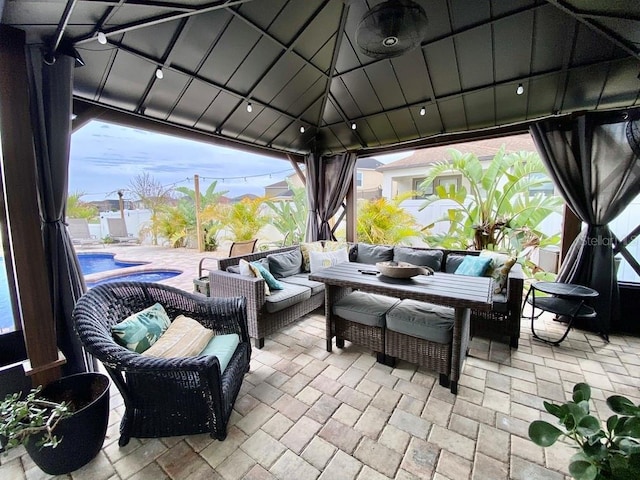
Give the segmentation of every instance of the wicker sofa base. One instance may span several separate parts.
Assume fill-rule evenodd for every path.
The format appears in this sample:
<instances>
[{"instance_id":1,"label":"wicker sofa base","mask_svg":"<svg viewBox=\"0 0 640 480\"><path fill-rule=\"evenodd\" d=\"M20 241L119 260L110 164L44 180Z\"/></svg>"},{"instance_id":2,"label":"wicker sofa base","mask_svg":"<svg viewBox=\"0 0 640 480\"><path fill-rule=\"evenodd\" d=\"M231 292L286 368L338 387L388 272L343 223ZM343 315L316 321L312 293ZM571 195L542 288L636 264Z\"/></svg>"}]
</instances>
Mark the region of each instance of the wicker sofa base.
<instances>
[{"instance_id":1,"label":"wicker sofa base","mask_svg":"<svg viewBox=\"0 0 640 480\"><path fill-rule=\"evenodd\" d=\"M477 336L502 341L507 340L511 348L517 349L519 345L519 341L521 321L520 312L499 313L492 311L478 311L472 310L471 315L471 337Z\"/></svg>"},{"instance_id":2,"label":"wicker sofa base","mask_svg":"<svg viewBox=\"0 0 640 480\"><path fill-rule=\"evenodd\" d=\"M249 336L253 339L255 348L263 348L265 337L280 330L286 326L298 320L302 317L312 312L324 304L325 296L324 291L314 294L309 298L280 311L272 313L266 313L258 312L258 316L255 322L248 320L248 328Z\"/></svg>"}]
</instances>

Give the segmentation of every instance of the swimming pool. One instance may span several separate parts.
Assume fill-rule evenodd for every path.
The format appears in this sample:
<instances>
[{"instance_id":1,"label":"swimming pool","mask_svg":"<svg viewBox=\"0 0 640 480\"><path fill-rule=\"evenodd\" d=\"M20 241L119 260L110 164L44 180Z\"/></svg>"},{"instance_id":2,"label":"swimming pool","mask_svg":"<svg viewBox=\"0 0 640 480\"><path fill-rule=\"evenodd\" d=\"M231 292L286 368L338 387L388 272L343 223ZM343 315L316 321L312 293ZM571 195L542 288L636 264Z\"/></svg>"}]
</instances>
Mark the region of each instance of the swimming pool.
<instances>
[{"instance_id":1,"label":"swimming pool","mask_svg":"<svg viewBox=\"0 0 640 480\"><path fill-rule=\"evenodd\" d=\"M115 255L111 253L92 253L78 253L77 256L78 257L82 273L86 275L122 268L147 264L149 262L135 262L117 261L114 259Z\"/></svg>"},{"instance_id":2,"label":"swimming pool","mask_svg":"<svg viewBox=\"0 0 640 480\"><path fill-rule=\"evenodd\" d=\"M150 262L131 262L119 261L114 260L115 254L109 253L77 253L82 273L86 275L118 269L148 264ZM6 271L4 257L0 257L0 331L7 329L13 330L13 316ZM173 271L167 276L158 275L158 272L141 272L157 275L145 275L138 280L134 277L128 276L124 280L140 281L160 281L182 273ZM123 280L122 276L98 281L93 283L87 283L87 287L91 287L99 283L110 281Z\"/></svg>"},{"instance_id":3,"label":"swimming pool","mask_svg":"<svg viewBox=\"0 0 640 480\"><path fill-rule=\"evenodd\" d=\"M157 282L171 278L181 274L183 271L175 270L149 270L151 271L137 272L128 274L113 276L95 281L96 282L87 282L87 287L90 288L100 284L109 283L120 281L130 281L153 282Z\"/></svg>"}]
</instances>

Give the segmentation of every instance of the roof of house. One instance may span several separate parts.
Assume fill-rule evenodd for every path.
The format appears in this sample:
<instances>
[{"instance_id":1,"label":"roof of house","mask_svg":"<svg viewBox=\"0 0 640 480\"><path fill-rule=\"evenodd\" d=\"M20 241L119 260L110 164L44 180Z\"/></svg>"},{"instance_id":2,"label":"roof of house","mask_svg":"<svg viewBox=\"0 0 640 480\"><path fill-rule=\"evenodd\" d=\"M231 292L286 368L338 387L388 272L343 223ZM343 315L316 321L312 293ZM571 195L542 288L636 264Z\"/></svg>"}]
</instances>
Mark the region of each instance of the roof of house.
<instances>
[{"instance_id":1,"label":"roof of house","mask_svg":"<svg viewBox=\"0 0 640 480\"><path fill-rule=\"evenodd\" d=\"M469 152L473 153L481 159L491 159L498 151L504 145L507 152L526 151L537 151L532 138L529 134L522 134L513 136L474 141L453 145L426 148L415 151L412 155L390 163L381 166L376 169L379 171L385 171L399 169L406 169L447 160L451 158L449 153L451 149L455 149L465 153Z\"/></svg>"},{"instance_id":2,"label":"roof of house","mask_svg":"<svg viewBox=\"0 0 640 480\"><path fill-rule=\"evenodd\" d=\"M384 164L379 161L374 157L367 157L365 158L358 158L356 165L356 169L376 169Z\"/></svg>"}]
</instances>

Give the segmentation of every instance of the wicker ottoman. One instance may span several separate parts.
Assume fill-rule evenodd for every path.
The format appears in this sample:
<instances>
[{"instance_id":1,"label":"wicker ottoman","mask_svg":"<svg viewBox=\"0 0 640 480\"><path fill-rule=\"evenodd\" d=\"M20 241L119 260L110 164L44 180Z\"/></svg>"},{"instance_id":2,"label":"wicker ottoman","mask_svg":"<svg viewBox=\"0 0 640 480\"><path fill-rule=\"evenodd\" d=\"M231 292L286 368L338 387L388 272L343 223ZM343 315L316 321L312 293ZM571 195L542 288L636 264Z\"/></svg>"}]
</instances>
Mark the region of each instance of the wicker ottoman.
<instances>
[{"instance_id":1,"label":"wicker ottoman","mask_svg":"<svg viewBox=\"0 0 640 480\"><path fill-rule=\"evenodd\" d=\"M385 337L384 333L385 327L385 316L390 309L399 303L398 299L370 293L356 291L347 295L334 304L332 308L332 329L336 337L336 346L341 349L344 345L344 340L348 340L353 343L370 348L376 352L378 362L385 363Z\"/></svg>"},{"instance_id":2,"label":"wicker ottoman","mask_svg":"<svg viewBox=\"0 0 640 480\"><path fill-rule=\"evenodd\" d=\"M397 358L426 367L439 373L441 385L448 388L452 362L452 345L454 318L454 309L419 301L409 300L402 300L386 314L385 353L389 360Z\"/></svg>"}]
</instances>

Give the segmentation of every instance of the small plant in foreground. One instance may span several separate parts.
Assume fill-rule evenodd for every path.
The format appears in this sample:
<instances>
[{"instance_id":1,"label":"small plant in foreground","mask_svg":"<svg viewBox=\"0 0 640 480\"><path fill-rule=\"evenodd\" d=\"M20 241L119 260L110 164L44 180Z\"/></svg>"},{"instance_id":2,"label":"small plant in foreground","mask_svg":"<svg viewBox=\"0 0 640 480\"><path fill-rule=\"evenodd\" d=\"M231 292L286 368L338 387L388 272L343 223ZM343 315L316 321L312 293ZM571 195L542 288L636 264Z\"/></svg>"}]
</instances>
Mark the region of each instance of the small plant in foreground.
<instances>
[{"instance_id":1,"label":"small plant in foreground","mask_svg":"<svg viewBox=\"0 0 640 480\"><path fill-rule=\"evenodd\" d=\"M0 451L6 451L12 448L25 443L32 434L41 437L37 444L38 446L55 448L62 439L55 436L54 431L59 421L71 414L67 402L57 403L39 397L41 387L31 390L27 396L22 398L19 393L8 395L0 404Z\"/></svg>"},{"instance_id":2,"label":"small plant in foreground","mask_svg":"<svg viewBox=\"0 0 640 480\"><path fill-rule=\"evenodd\" d=\"M562 405L556 405L545 401L544 406L547 411L558 419L562 429L541 420L533 421L529 427L529 436L534 443L543 447L548 447L554 444L560 437L564 436L576 444L579 451L572 457L569 466L569 472L575 480L631 480L640 478L640 406L636 406L628 399L622 396L614 395L607 398L607 406L616 414L609 417L606 422L606 430L603 430L600 420L589 414L589 403L591 396L590 386L585 383L579 383L574 386L572 400Z\"/></svg>"}]
</instances>

